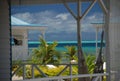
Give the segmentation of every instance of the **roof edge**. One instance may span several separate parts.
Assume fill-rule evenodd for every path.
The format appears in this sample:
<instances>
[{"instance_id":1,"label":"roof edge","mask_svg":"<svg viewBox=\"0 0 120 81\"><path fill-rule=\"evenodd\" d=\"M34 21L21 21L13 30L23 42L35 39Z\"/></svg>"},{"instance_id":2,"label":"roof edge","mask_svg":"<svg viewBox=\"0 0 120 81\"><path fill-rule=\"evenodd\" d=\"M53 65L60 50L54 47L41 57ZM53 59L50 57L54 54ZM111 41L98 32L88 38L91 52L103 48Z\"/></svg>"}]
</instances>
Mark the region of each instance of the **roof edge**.
<instances>
[{"instance_id":1,"label":"roof edge","mask_svg":"<svg viewBox=\"0 0 120 81\"><path fill-rule=\"evenodd\" d=\"M11 0L11 4L14 5L29 5L42 4L62 4L63 2L63 0ZM66 2L77 2L77 0L66 0ZM94 0L80 0L83 2L89 2Z\"/></svg>"}]
</instances>

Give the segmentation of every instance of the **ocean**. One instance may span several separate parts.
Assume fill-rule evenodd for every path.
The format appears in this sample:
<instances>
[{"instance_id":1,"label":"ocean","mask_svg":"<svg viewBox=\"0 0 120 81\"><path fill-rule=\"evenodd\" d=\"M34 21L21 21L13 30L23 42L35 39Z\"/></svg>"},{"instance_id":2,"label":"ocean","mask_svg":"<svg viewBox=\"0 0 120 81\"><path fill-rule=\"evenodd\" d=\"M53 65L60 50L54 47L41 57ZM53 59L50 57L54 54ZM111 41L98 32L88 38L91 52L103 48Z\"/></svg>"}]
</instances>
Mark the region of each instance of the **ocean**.
<instances>
[{"instance_id":1,"label":"ocean","mask_svg":"<svg viewBox=\"0 0 120 81\"><path fill-rule=\"evenodd\" d=\"M88 54L95 54L96 52L96 41L82 41L82 45L83 53ZM65 45L66 46L76 46L77 48L77 41L60 41L56 43L58 43L58 44L56 48L58 51L66 51ZM38 41L29 41L28 44L29 50L29 52L30 54L33 48L37 48L40 44L40 42ZM100 46L100 41L98 41L98 49ZM50 44L54 42L48 41L47 43Z\"/></svg>"}]
</instances>

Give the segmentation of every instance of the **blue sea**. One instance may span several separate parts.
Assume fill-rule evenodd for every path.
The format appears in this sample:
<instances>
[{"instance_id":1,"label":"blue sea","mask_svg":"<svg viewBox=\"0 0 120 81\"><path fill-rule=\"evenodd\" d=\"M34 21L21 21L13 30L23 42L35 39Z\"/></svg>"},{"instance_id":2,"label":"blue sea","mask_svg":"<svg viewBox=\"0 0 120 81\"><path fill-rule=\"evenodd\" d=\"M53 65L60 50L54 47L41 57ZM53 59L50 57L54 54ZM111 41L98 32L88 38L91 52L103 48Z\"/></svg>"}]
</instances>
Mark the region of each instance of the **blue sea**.
<instances>
[{"instance_id":1,"label":"blue sea","mask_svg":"<svg viewBox=\"0 0 120 81\"><path fill-rule=\"evenodd\" d=\"M96 52L96 41L82 41L82 48L84 53L87 54L95 54ZM57 47L55 48L59 51L66 51L65 45L66 46L76 46L77 48L77 41L59 41ZM29 50L29 52L30 54L33 48L37 48L40 44L40 42L38 41L29 41L28 44ZM100 47L100 41L98 41L97 45L98 43L98 47ZM51 41L47 42L48 44L52 44L54 42L49 42Z\"/></svg>"}]
</instances>

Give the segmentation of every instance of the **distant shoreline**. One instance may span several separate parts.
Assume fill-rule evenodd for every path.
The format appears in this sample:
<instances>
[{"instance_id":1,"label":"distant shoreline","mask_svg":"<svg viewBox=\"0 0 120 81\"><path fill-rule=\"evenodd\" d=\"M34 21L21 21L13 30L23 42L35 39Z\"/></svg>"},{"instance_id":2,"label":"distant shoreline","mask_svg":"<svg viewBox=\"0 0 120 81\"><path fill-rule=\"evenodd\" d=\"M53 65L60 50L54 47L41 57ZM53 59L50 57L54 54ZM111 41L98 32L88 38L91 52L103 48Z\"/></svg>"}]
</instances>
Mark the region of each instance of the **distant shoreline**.
<instances>
[{"instance_id":1,"label":"distant shoreline","mask_svg":"<svg viewBox=\"0 0 120 81\"><path fill-rule=\"evenodd\" d=\"M57 47L66 46L77 46L77 41L60 41L56 42L58 43ZM96 41L82 41L82 47L95 47L96 45ZM38 41L29 41L28 44L29 49L30 48L34 47L38 47L40 44L40 42ZM46 43L51 44L54 42L49 41ZM100 47L100 41L98 41L98 47ZM105 47L105 42L104 45Z\"/></svg>"},{"instance_id":2,"label":"distant shoreline","mask_svg":"<svg viewBox=\"0 0 120 81\"><path fill-rule=\"evenodd\" d=\"M77 41L57 41L55 42L62 43L77 43ZM96 41L82 41L82 43L96 43ZM29 41L27 42L32 44L33 43L41 43L38 41ZM47 43L53 43L53 41L47 41ZM100 43L100 41L97 42Z\"/></svg>"},{"instance_id":3,"label":"distant shoreline","mask_svg":"<svg viewBox=\"0 0 120 81\"><path fill-rule=\"evenodd\" d=\"M82 41L82 48L84 53L87 53L92 54L90 53L94 54L97 52L95 52L96 50L96 41ZM65 51L65 49L66 51L65 46L77 46L77 41L58 41L58 45L57 45L56 49L60 51ZM40 45L40 42L38 41L29 41L28 44L29 49L36 48ZM46 43L51 44L54 42L49 41ZM98 47L100 47L100 41L98 41ZM104 45L102 46L105 46L105 42Z\"/></svg>"}]
</instances>

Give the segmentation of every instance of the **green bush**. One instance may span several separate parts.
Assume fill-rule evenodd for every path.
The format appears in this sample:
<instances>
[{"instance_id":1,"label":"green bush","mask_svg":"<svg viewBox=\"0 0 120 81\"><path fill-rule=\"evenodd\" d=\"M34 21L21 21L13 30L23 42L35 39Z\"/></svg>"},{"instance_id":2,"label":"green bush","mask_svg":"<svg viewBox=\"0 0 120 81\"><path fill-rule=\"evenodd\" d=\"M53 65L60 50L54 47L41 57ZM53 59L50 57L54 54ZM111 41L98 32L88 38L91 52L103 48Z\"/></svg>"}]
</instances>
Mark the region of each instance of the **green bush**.
<instances>
[{"instance_id":1,"label":"green bush","mask_svg":"<svg viewBox=\"0 0 120 81\"><path fill-rule=\"evenodd\" d=\"M61 71L63 70L65 66L61 65L59 66L58 66L55 68L49 68L46 66L41 66L39 67L46 75L50 77L55 76ZM69 75L69 68L68 68L60 75L65 76ZM42 76L35 68L35 77L41 77ZM73 70L74 68L73 73L74 74L76 74L77 73L76 69L78 68L74 67Z\"/></svg>"}]
</instances>

